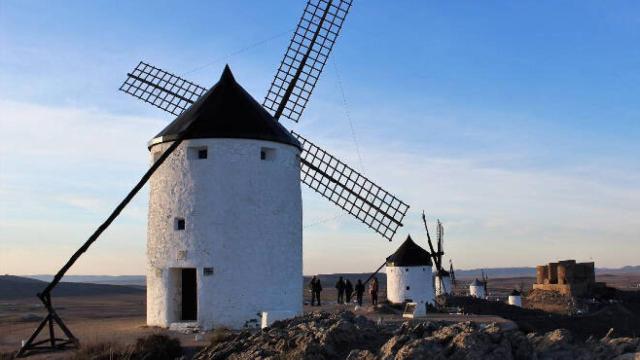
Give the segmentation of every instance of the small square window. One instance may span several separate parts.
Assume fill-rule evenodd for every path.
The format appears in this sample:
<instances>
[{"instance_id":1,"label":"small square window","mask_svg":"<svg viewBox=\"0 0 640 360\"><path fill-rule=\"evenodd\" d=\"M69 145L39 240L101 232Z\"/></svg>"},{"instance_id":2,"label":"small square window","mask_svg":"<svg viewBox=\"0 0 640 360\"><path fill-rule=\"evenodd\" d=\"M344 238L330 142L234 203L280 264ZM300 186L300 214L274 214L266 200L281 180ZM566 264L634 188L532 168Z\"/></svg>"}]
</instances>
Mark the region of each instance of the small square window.
<instances>
[{"instance_id":1,"label":"small square window","mask_svg":"<svg viewBox=\"0 0 640 360\"><path fill-rule=\"evenodd\" d=\"M187 158L190 159L207 159L208 157L208 150L207 146L191 146L193 147L188 147L187 152Z\"/></svg>"},{"instance_id":2,"label":"small square window","mask_svg":"<svg viewBox=\"0 0 640 360\"><path fill-rule=\"evenodd\" d=\"M272 148L270 148L262 147L260 153L260 159L262 160L271 161L275 159L275 152L276 150Z\"/></svg>"},{"instance_id":3,"label":"small square window","mask_svg":"<svg viewBox=\"0 0 640 360\"><path fill-rule=\"evenodd\" d=\"M176 218L175 221L175 229L178 230L185 230L186 224L185 219L183 218Z\"/></svg>"},{"instance_id":4,"label":"small square window","mask_svg":"<svg viewBox=\"0 0 640 360\"><path fill-rule=\"evenodd\" d=\"M408 272L409 270L409 268L405 268L405 271Z\"/></svg>"},{"instance_id":5,"label":"small square window","mask_svg":"<svg viewBox=\"0 0 640 360\"><path fill-rule=\"evenodd\" d=\"M214 270L213 267L207 267L203 268L203 275L206 276L210 276L214 274Z\"/></svg>"},{"instance_id":6,"label":"small square window","mask_svg":"<svg viewBox=\"0 0 640 360\"><path fill-rule=\"evenodd\" d=\"M410 290L410 286L406 286L406 290Z\"/></svg>"}]
</instances>

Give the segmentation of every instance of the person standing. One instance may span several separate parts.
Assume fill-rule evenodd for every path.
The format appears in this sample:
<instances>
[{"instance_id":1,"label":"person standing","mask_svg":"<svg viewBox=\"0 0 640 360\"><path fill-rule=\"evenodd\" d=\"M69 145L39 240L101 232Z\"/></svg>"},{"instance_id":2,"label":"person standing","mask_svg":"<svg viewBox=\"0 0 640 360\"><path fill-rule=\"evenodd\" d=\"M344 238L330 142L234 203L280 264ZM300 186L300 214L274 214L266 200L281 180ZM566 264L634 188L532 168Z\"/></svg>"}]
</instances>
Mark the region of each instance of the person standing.
<instances>
[{"instance_id":1,"label":"person standing","mask_svg":"<svg viewBox=\"0 0 640 360\"><path fill-rule=\"evenodd\" d=\"M378 282L377 277L374 277L371 283L369 291L370 291L372 305L374 305L374 306L378 304Z\"/></svg>"},{"instance_id":2,"label":"person standing","mask_svg":"<svg viewBox=\"0 0 640 360\"><path fill-rule=\"evenodd\" d=\"M344 299L345 283L342 276L340 276L339 279L336 284L335 287L337 290L337 302L338 304L342 304L344 303Z\"/></svg>"},{"instance_id":3,"label":"person standing","mask_svg":"<svg viewBox=\"0 0 640 360\"><path fill-rule=\"evenodd\" d=\"M355 290L357 302L359 306L362 306L363 300L363 295L365 290L365 286L364 285L359 278L355 286Z\"/></svg>"},{"instance_id":4,"label":"person standing","mask_svg":"<svg viewBox=\"0 0 640 360\"><path fill-rule=\"evenodd\" d=\"M322 289L321 283L319 278L315 276L311 279L310 286L312 293L312 297L311 306L316 306L316 305L314 305L317 299L317 307L321 305L320 296Z\"/></svg>"},{"instance_id":5,"label":"person standing","mask_svg":"<svg viewBox=\"0 0 640 360\"><path fill-rule=\"evenodd\" d=\"M353 285L348 278L345 283L345 292L346 302L349 303L351 302L353 291Z\"/></svg>"}]
</instances>

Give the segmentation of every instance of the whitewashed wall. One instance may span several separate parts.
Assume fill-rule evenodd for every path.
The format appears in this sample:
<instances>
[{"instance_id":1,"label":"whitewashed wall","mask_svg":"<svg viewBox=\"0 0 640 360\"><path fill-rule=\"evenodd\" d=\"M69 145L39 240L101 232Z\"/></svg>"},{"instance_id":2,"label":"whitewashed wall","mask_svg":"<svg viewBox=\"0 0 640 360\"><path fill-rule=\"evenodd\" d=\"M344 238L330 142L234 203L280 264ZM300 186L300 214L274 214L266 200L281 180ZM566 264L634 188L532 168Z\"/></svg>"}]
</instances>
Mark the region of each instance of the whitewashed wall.
<instances>
[{"instance_id":1,"label":"whitewashed wall","mask_svg":"<svg viewBox=\"0 0 640 360\"><path fill-rule=\"evenodd\" d=\"M450 294L453 290L450 276L435 276L434 280L435 284L435 295L438 296L448 294Z\"/></svg>"},{"instance_id":2,"label":"whitewashed wall","mask_svg":"<svg viewBox=\"0 0 640 360\"><path fill-rule=\"evenodd\" d=\"M397 267L393 266L386 266L387 284L387 299L393 303L401 303L410 298L413 302L422 303L433 303L434 299L434 291L433 286L432 271L430 266Z\"/></svg>"},{"instance_id":3,"label":"whitewashed wall","mask_svg":"<svg viewBox=\"0 0 640 360\"><path fill-rule=\"evenodd\" d=\"M222 326L239 329L250 319L259 320L258 313L262 311L292 311L298 315L302 310L302 210L299 165L299 150L293 146L266 141L241 139L192 139L184 142L166 161L151 178L148 222L147 325L166 327L180 319L179 294L175 276L170 276L172 268L197 268L198 296L198 324L207 329ZM260 150L264 147L275 150L274 159L260 160ZM151 147L152 159L171 144L163 143ZM198 159L194 148L207 146L208 159ZM181 231L175 229L175 217L185 218L186 229ZM203 276L204 267L215 269L212 276Z\"/></svg>"},{"instance_id":4,"label":"whitewashed wall","mask_svg":"<svg viewBox=\"0 0 640 360\"><path fill-rule=\"evenodd\" d=\"M486 297L484 286L478 286L470 285L469 290L471 296L478 298L485 299Z\"/></svg>"},{"instance_id":5,"label":"whitewashed wall","mask_svg":"<svg viewBox=\"0 0 640 360\"><path fill-rule=\"evenodd\" d=\"M522 307L522 299L520 295L509 295L508 300L508 304L511 305L519 307Z\"/></svg>"}]
</instances>

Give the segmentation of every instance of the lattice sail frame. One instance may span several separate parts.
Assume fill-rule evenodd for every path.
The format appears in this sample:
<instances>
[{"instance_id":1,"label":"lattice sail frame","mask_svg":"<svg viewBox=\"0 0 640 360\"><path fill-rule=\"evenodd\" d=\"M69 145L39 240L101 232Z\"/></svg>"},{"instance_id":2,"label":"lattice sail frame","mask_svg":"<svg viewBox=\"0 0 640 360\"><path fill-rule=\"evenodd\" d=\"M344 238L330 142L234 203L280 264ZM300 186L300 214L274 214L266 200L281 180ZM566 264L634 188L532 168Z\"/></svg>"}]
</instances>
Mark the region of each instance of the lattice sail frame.
<instances>
[{"instance_id":1,"label":"lattice sail frame","mask_svg":"<svg viewBox=\"0 0 640 360\"><path fill-rule=\"evenodd\" d=\"M352 4L352 0L309 0L305 8L282 61L271 85L263 102L263 106L272 111L272 115L278 120L281 115L293 121L298 122L304 110L336 40Z\"/></svg>"},{"instance_id":2,"label":"lattice sail frame","mask_svg":"<svg viewBox=\"0 0 640 360\"><path fill-rule=\"evenodd\" d=\"M308 186L355 217L390 241L400 226L409 206L405 203L387 191L383 189L355 170L300 135L292 131L291 133L302 143L301 164L301 180Z\"/></svg>"},{"instance_id":3,"label":"lattice sail frame","mask_svg":"<svg viewBox=\"0 0 640 360\"><path fill-rule=\"evenodd\" d=\"M132 72L127 74L127 78L120 88L120 90L140 99L172 114L178 116L190 106L207 91L207 89L187 80L141 61Z\"/></svg>"},{"instance_id":4,"label":"lattice sail frame","mask_svg":"<svg viewBox=\"0 0 640 360\"><path fill-rule=\"evenodd\" d=\"M383 189L358 172L297 133L290 131L302 144L301 161L301 181L315 191L352 215L385 238L391 241L397 230L401 225L409 206L387 191ZM142 62L128 76L120 90L136 97L174 115L179 115L207 91L205 88L165 71ZM144 70L149 70L145 78L139 74ZM182 101L186 104L177 106L175 101ZM167 84L171 84L171 91L164 88Z\"/></svg>"}]
</instances>

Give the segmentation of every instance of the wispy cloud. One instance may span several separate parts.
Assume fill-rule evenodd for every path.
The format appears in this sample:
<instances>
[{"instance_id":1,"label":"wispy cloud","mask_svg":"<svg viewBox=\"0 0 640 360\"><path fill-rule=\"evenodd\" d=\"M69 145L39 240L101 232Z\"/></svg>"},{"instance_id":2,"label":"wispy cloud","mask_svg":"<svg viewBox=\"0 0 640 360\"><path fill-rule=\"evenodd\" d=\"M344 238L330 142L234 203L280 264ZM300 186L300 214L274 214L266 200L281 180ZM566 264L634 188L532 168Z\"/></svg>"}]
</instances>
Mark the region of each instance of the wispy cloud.
<instances>
[{"instance_id":1,"label":"wispy cloud","mask_svg":"<svg viewBox=\"0 0 640 360\"><path fill-rule=\"evenodd\" d=\"M500 266L530 264L557 258L595 259L603 266L615 266L637 262L635 255L640 251L640 190L637 186L640 172L615 161L608 163L600 159L552 169L513 164L528 157L528 152L459 152L445 157L444 152L425 150L424 143L379 138L369 132L359 138L367 176L413 206L394 242L389 243L310 190L304 192L305 273L374 270L408 233L424 242L419 213L424 208L432 220L438 217L445 223L447 251L460 267ZM2 239L4 272L25 272L27 268L12 260L32 248L31 255L40 264L37 272L52 272L85 238L129 189L148 165L146 142L163 124L162 120L114 115L100 110L45 106L0 100L0 120L5 139L0 145L2 210ZM118 224L96 248L103 256L116 256L116 249L126 252L131 264L123 268L128 273L144 273L146 194L142 192ZM350 164L359 164L351 136L319 132L313 140ZM86 264L75 271L103 273L122 273L105 258L99 269Z\"/></svg>"}]
</instances>

